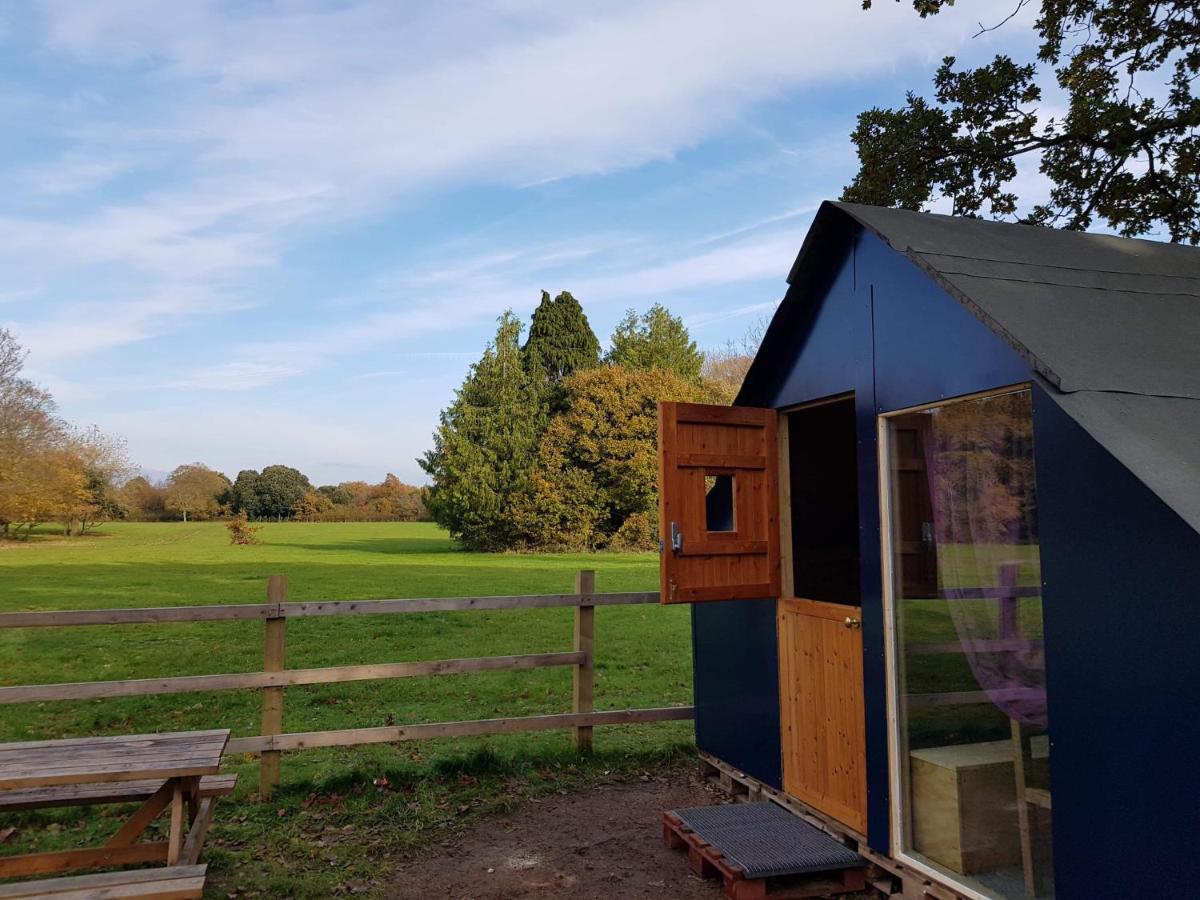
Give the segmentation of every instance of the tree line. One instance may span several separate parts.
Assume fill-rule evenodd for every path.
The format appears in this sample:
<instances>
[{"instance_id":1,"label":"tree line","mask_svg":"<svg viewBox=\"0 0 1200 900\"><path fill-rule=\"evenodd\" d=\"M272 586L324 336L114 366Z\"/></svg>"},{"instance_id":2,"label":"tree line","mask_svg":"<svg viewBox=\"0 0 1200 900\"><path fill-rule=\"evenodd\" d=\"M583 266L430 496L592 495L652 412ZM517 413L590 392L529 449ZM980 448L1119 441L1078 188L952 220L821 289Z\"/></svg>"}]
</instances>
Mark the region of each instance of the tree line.
<instances>
[{"instance_id":1,"label":"tree line","mask_svg":"<svg viewBox=\"0 0 1200 900\"><path fill-rule=\"evenodd\" d=\"M666 400L729 404L737 393L764 326L760 321L746 338L709 353L700 351L681 320L659 303L642 314L630 309L610 338L610 349L604 354L579 302L567 291L552 298L544 291L522 342L523 322L509 310L499 318L497 333L441 415L431 448L418 462L432 481L426 501L432 517L470 550L535 549L650 549L657 545L657 401Z\"/></svg>"},{"instance_id":2,"label":"tree line","mask_svg":"<svg viewBox=\"0 0 1200 900\"><path fill-rule=\"evenodd\" d=\"M422 488L406 484L390 473L378 484L356 481L315 487L304 474L289 466L273 465L260 471L244 470L233 480L199 462L180 466L159 484L136 474L124 441L94 427L78 428L60 418L52 395L23 375L27 354L9 330L0 329L0 537L27 538L36 526L58 522L68 536L80 536L104 522L116 519L150 521L206 519L244 514L250 519L296 519L308 521L408 521L429 519Z\"/></svg>"},{"instance_id":3,"label":"tree line","mask_svg":"<svg viewBox=\"0 0 1200 900\"><path fill-rule=\"evenodd\" d=\"M424 501L424 488L406 484L390 473L378 485L359 480L315 487L301 471L285 465L270 465L261 471L242 469L233 480L199 462L176 467L163 482L156 484L141 476L130 479L121 490L126 518L144 521L183 520L192 521L243 515L252 520L351 521L418 521L430 519Z\"/></svg>"}]
</instances>

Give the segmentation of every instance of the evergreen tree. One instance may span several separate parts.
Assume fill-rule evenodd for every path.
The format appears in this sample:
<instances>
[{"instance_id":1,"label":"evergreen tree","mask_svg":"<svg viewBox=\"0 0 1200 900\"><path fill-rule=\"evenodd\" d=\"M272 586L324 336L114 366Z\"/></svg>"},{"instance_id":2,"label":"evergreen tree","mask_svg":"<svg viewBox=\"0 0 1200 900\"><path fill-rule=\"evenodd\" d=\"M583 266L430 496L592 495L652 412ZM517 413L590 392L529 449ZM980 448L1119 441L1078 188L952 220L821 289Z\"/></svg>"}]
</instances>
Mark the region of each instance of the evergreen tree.
<instances>
[{"instance_id":1,"label":"evergreen tree","mask_svg":"<svg viewBox=\"0 0 1200 900\"><path fill-rule=\"evenodd\" d=\"M690 382L699 382L704 359L680 318L672 315L662 304L656 303L640 318L634 309L628 309L626 315L611 337L611 348L605 360L609 363L631 369L656 369L673 372Z\"/></svg>"},{"instance_id":2,"label":"evergreen tree","mask_svg":"<svg viewBox=\"0 0 1200 900\"><path fill-rule=\"evenodd\" d=\"M417 461L433 481L426 503L434 519L467 547L474 550L496 550L512 547L517 538L511 515L511 503L526 489L546 415L540 392L525 369L520 343L522 324L510 311L500 317L496 338L469 372L452 405L441 413L433 448Z\"/></svg>"},{"instance_id":3,"label":"evergreen tree","mask_svg":"<svg viewBox=\"0 0 1200 900\"><path fill-rule=\"evenodd\" d=\"M597 367L600 362L600 344L587 319L579 302L568 292L562 292L552 300L548 292L543 291L541 301L532 316L528 340L522 349L522 356L526 371L536 384L555 384L577 371Z\"/></svg>"}]
</instances>

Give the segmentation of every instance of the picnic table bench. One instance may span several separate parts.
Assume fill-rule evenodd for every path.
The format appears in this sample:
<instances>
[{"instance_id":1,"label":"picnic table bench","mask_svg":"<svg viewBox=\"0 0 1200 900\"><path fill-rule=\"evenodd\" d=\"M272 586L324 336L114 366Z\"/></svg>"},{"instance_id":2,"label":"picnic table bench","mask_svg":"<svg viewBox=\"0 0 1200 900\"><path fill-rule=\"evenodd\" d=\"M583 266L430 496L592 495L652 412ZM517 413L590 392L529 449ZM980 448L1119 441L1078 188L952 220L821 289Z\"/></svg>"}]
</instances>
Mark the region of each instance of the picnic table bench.
<instances>
[{"instance_id":1,"label":"picnic table bench","mask_svg":"<svg viewBox=\"0 0 1200 900\"><path fill-rule=\"evenodd\" d=\"M0 857L0 878L49 875L76 870L150 863L165 864L166 868L109 873L0 885L0 900L26 896L83 897L200 897L205 867L197 864L217 796L232 792L235 777L217 774L229 733L228 729L131 736L101 737L0 744L0 811L138 801L142 803L103 846ZM169 809L170 821L167 840L139 841L154 819Z\"/></svg>"}]
</instances>

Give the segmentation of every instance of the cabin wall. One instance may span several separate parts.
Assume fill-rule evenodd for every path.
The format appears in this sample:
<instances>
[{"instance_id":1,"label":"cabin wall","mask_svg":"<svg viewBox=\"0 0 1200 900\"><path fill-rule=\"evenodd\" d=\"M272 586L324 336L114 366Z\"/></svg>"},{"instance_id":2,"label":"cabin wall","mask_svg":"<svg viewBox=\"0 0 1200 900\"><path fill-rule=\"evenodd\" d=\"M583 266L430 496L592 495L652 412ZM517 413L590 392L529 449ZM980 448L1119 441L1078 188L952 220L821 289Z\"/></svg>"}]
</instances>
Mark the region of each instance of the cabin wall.
<instances>
[{"instance_id":1,"label":"cabin wall","mask_svg":"<svg viewBox=\"0 0 1200 900\"><path fill-rule=\"evenodd\" d=\"M1059 898L1183 897L1196 895L1195 866L1188 856L1188 838L1200 831L1200 767L1196 766L1200 736L1200 605L1200 536L1068 416L1042 388L1034 391L1034 410L1048 689L1053 764L1054 868Z\"/></svg>"},{"instance_id":2,"label":"cabin wall","mask_svg":"<svg viewBox=\"0 0 1200 900\"><path fill-rule=\"evenodd\" d=\"M868 797L868 842L879 852L890 851L889 774L876 425L876 414L1029 380L1030 368L1018 355L906 259L870 233L850 227L826 255L828 268L811 282L790 287L784 326L797 337L786 353L765 361L771 374L755 394L738 398L743 405L785 408L849 392L855 396L858 449L860 543ZM697 604L693 609L697 746L778 788L781 784L776 629L773 600Z\"/></svg>"}]
</instances>

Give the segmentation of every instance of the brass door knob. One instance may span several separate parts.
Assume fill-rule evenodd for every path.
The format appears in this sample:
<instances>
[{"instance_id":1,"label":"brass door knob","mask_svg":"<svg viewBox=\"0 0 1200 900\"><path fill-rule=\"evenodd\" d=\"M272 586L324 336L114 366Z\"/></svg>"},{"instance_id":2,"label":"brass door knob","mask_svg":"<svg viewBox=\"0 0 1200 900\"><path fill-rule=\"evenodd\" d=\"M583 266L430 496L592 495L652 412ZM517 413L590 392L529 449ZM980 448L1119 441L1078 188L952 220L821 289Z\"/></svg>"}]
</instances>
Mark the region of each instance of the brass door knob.
<instances>
[{"instance_id":1,"label":"brass door knob","mask_svg":"<svg viewBox=\"0 0 1200 900\"><path fill-rule=\"evenodd\" d=\"M845 628L852 629L861 628L861 620L853 617L846 617L844 621Z\"/></svg>"}]
</instances>

